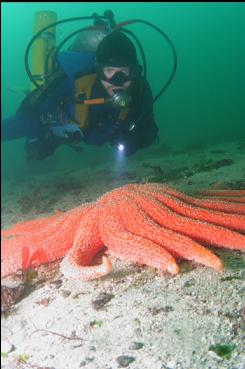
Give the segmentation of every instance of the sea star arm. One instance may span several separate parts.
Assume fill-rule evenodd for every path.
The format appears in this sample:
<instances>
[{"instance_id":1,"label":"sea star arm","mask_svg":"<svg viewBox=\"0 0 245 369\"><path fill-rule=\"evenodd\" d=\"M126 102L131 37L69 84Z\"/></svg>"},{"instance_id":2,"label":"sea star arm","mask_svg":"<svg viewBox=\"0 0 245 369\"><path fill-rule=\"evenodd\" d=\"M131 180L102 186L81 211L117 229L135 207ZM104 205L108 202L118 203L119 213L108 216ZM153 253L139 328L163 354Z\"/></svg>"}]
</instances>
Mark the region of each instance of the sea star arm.
<instances>
[{"instance_id":1,"label":"sea star arm","mask_svg":"<svg viewBox=\"0 0 245 369\"><path fill-rule=\"evenodd\" d=\"M224 201L229 202L233 202L243 204L243 213L245 213L245 205L244 207L245 201L245 190L208 190L206 191L202 191L201 193L206 196L210 197L214 199L221 199Z\"/></svg>"},{"instance_id":2,"label":"sea star arm","mask_svg":"<svg viewBox=\"0 0 245 369\"><path fill-rule=\"evenodd\" d=\"M234 249L245 249L245 236L229 229L202 221L185 217L180 215L173 211L157 200L150 194L146 194L139 191L138 192L133 190L135 200L150 217L156 222L164 227L175 231L185 235L195 240L216 246Z\"/></svg>"},{"instance_id":3,"label":"sea star arm","mask_svg":"<svg viewBox=\"0 0 245 369\"><path fill-rule=\"evenodd\" d=\"M167 271L173 274L179 273L179 268L172 255L159 245L145 238L133 234L133 233L126 231L118 213L116 202L105 207L104 214L100 221L100 231L101 237L104 243L108 248L111 254L124 260L130 262L135 262L142 265L143 264L163 271Z\"/></svg>"},{"instance_id":4,"label":"sea star arm","mask_svg":"<svg viewBox=\"0 0 245 369\"><path fill-rule=\"evenodd\" d=\"M4 230L1 231L1 236L4 237L11 237L18 236L32 232L33 233L37 232L47 226L51 223L56 219L62 216L63 212L57 211L56 213L52 215L47 217L43 217L38 219L34 219L29 221L22 221L15 224L11 226L11 228Z\"/></svg>"},{"instance_id":5,"label":"sea star arm","mask_svg":"<svg viewBox=\"0 0 245 369\"><path fill-rule=\"evenodd\" d=\"M100 265L90 266L82 266L76 263L73 259L71 255L69 256L67 255L62 261L60 264L60 270L61 272L66 278L71 279L81 279L85 281L91 280L102 277L110 273L112 269L112 265L109 259L105 256L102 257L102 262Z\"/></svg>"},{"instance_id":6,"label":"sea star arm","mask_svg":"<svg viewBox=\"0 0 245 369\"><path fill-rule=\"evenodd\" d=\"M244 209L244 210L241 210L241 213L245 214L245 202L245 197L236 197L232 196L228 197L224 197L220 198L221 197L215 197L214 195L213 200L216 199L222 199L222 201L228 203L226 202L231 203L236 203L240 204L240 208ZM239 211L238 212L239 214Z\"/></svg>"},{"instance_id":7,"label":"sea star arm","mask_svg":"<svg viewBox=\"0 0 245 369\"><path fill-rule=\"evenodd\" d=\"M147 187L146 188L154 190L162 194L166 193L171 195L178 199L183 201L188 204L208 209L217 210L222 212L242 214L245 215L245 207L243 203L239 203L235 204L225 202L225 197L211 198L195 198L187 195L174 189L164 185L154 184L148 184L143 186ZM131 187L135 188L135 185L130 185ZM240 199L238 196L236 199Z\"/></svg>"},{"instance_id":8,"label":"sea star arm","mask_svg":"<svg viewBox=\"0 0 245 369\"><path fill-rule=\"evenodd\" d=\"M204 190L206 191L202 191L202 194L210 196L223 196L227 197L231 196L231 197L235 196L244 198L245 196L245 190Z\"/></svg>"},{"instance_id":9,"label":"sea star arm","mask_svg":"<svg viewBox=\"0 0 245 369\"><path fill-rule=\"evenodd\" d=\"M134 201L133 193L127 192L122 196L124 200L118 201L118 206L125 226L127 230L133 233L160 245L161 245L174 256L180 257L189 260L195 261L219 271L223 271L223 263L216 255L206 248L196 242L190 238L154 223L150 218Z\"/></svg>"},{"instance_id":10,"label":"sea star arm","mask_svg":"<svg viewBox=\"0 0 245 369\"><path fill-rule=\"evenodd\" d=\"M100 265L88 266L94 257L100 250L103 246L98 229L98 209L95 204L93 209L84 217L78 227L77 233L76 233L72 247L64 258L60 265L60 271L66 278L75 279L90 280L101 277L109 273L112 268L110 260L104 256Z\"/></svg>"},{"instance_id":11,"label":"sea star arm","mask_svg":"<svg viewBox=\"0 0 245 369\"><path fill-rule=\"evenodd\" d=\"M203 208L199 206L192 206L177 198L167 193L163 193L153 190L147 186L139 187L139 191L143 190L142 191L151 195L158 200L163 204L170 208L178 214L183 215L187 217L204 221L229 228L233 230L241 231L245 231L245 215L226 213L215 210L207 209Z\"/></svg>"},{"instance_id":12,"label":"sea star arm","mask_svg":"<svg viewBox=\"0 0 245 369\"><path fill-rule=\"evenodd\" d=\"M8 235L6 231L2 240L1 251L1 275L4 276L15 273L20 269L24 271L30 267L31 267L54 261L62 258L67 252L71 248L75 233L82 218L91 209L91 205L86 205L71 210L59 216L48 217L47 223L45 218L31 221L27 221L27 226L25 229L25 222L19 223L11 229L10 228Z\"/></svg>"}]
</instances>

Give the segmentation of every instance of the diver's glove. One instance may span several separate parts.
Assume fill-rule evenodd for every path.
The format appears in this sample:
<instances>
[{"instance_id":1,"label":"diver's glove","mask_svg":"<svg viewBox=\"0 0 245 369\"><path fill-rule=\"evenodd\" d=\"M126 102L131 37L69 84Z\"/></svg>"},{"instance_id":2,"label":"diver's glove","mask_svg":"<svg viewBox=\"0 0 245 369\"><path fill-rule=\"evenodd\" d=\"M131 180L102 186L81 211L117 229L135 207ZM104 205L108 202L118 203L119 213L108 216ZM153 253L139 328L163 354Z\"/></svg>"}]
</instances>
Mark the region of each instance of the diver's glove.
<instances>
[{"instance_id":1,"label":"diver's glove","mask_svg":"<svg viewBox=\"0 0 245 369\"><path fill-rule=\"evenodd\" d=\"M65 133L67 134L67 143L70 144L76 144L80 142L83 136L82 136L80 131L72 131L74 132L69 132Z\"/></svg>"},{"instance_id":2,"label":"diver's glove","mask_svg":"<svg viewBox=\"0 0 245 369\"><path fill-rule=\"evenodd\" d=\"M54 154L56 145L54 137L52 133L53 132L47 131L45 135L41 137L33 138L27 138L26 142L25 143L25 150L27 155L27 159L28 161L32 161L41 160L49 156Z\"/></svg>"}]
</instances>

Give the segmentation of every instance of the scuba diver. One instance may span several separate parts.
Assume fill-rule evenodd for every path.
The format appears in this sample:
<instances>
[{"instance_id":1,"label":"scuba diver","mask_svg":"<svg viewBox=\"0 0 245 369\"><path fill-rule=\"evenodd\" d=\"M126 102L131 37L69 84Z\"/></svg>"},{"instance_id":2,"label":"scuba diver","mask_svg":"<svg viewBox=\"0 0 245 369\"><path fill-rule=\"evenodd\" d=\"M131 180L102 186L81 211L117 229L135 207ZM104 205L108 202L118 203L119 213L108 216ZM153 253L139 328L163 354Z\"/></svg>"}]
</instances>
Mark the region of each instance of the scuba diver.
<instances>
[{"instance_id":1,"label":"scuba diver","mask_svg":"<svg viewBox=\"0 0 245 369\"><path fill-rule=\"evenodd\" d=\"M79 33L74 43L65 51L58 53L56 59L57 64L52 74L50 74L45 82L37 87L24 98L14 117L5 118L2 122L2 141L26 137L25 148L28 161L41 160L54 154L56 148L62 144L66 144L75 150L80 151L79 143L83 142L87 144L101 146L108 143L120 150L126 156L130 156L138 150L150 146L158 137L158 128L154 120L153 107L153 98L150 86L142 74L142 68L138 61L135 45L119 28L116 30L112 11L108 17L114 26L109 31L105 22L95 15L94 29Z\"/></svg>"}]
</instances>

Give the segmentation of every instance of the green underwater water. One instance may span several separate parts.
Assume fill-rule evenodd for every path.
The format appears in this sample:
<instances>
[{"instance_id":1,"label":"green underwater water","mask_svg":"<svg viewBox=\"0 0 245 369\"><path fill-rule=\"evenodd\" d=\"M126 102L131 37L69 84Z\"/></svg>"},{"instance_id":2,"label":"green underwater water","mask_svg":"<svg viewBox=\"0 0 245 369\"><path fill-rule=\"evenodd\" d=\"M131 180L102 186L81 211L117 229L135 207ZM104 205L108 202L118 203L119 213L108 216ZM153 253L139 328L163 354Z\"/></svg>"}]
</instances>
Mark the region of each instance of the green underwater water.
<instances>
[{"instance_id":1,"label":"green underwater water","mask_svg":"<svg viewBox=\"0 0 245 369\"><path fill-rule=\"evenodd\" d=\"M229 140L245 140L245 49L244 45L245 31L245 4L241 2L208 3L172 2L152 3L148 2L136 3L123 3L119 2L105 3L68 2L62 3L13 3L4 2L1 4L2 46L2 117L13 115L24 95L11 89L28 88L30 84L24 66L24 54L28 43L33 35L34 16L36 12L43 10L56 11L59 20L71 17L88 16L95 12L101 15L107 9L114 11L116 22L132 19L141 19L152 23L164 31L174 44L178 57L177 71L171 84L157 101L154 107L156 121L160 130L160 143L166 143L173 148L190 144L200 145ZM86 167L88 157L99 164L110 160L116 152L108 146L102 147L85 146L84 152L79 154L66 147L59 148L53 157L48 158L41 162L29 164L25 162L24 139L1 144L2 158L2 181L23 178L27 173L33 175L67 169L76 169ZM136 34L144 49L148 68L148 79L155 96L166 82L173 67L173 56L168 45L155 30L141 24L134 24L126 27ZM57 33L58 42L80 26L79 21L59 26ZM141 152L147 159L148 149ZM82 27L90 23L83 22ZM134 156L129 161L134 161Z\"/></svg>"}]
</instances>

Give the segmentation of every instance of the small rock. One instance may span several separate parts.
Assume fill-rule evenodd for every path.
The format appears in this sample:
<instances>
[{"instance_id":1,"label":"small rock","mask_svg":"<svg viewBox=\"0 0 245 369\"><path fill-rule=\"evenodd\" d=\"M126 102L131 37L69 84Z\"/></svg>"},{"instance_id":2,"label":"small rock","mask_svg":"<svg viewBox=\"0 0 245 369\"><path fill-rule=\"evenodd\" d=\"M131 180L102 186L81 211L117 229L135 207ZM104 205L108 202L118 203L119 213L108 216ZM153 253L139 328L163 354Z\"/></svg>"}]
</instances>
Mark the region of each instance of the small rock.
<instances>
[{"instance_id":1,"label":"small rock","mask_svg":"<svg viewBox=\"0 0 245 369\"><path fill-rule=\"evenodd\" d=\"M155 307L149 307L149 309L148 309L150 313L154 316L162 312L163 310L163 309L161 306L160 308L153 306Z\"/></svg>"},{"instance_id":2,"label":"small rock","mask_svg":"<svg viewBox=\"0 0 245 369\"><path fill-rule=\"evenodd\" d=\"M126 356L120 356L117 359L116 358L117 362L119 365L119 367L123 367L123 368L128 366L130 364L135 361L135 358L134 357Z\"/></svg>"},{"instance_id":3,"label":"small rock","mask_svg":"<svg viewBox=\"0 0 245 369\"><path fill-rule=\"evenodd\" d=\"M101 293L92 301L92 305L95 310L99 310L104 307L104 305L110 301L114 296L113 294L104 293Z\"/></svg>"},{"instance_id":4,"label":"small rock","mask_svg":"<svg viewBox=\"0 0 245 369\"><path fill-rule=\"evenodd\" d=\"M167 306L163 307L163 311L167 313L175 310L174 309L172 306L166 305Z\"/></svg>"},{"instance_id":5,"label":"small rock","mask_svg":"<svg viewBox=\"0 0 245 369\"><path fill-rule=\"evenodd\" d=\"M13 305L20 301L24 293L25 287L26 286L22 283L20 283L16 286L8 286L2 285L1 288L1 312L4 313L10 310Z\"/></svg>"},{"instance_id":6,"label":"small rock","mask_svg":"<svg viewBox=\"0 0 245 369\"><path fill-rule=\"evenodd\" d=\"M67 290L61 290L61 293L64 298L69 297L71 295L71 291Z\"/></svg>"},{"instance_id":7,"label":"small rock","mask_svg":"<svg viewBox=\"0 0 245 369\"><path fill-rule=\"evenodd\" d=\"M194 279L191 279L185 282L183 287L191 287L196 284L195 283Z\"/></svg>"},{"instance_id":8,"label":"small rock","mask_svg":"<svg viewBox=\"0 0 245 369\"><path fill-rule=\"evenodd\" d=\"M50 304L51 300L51 298L49 297L45 297L47 298L44 298L38 301L35 301L35 304L41 305L46 307Z\"/></svg>"},{"instance_id":9,"label":"small rock","mask_svg":"<svg viewBox=\"0 0 245 369\"><path fill-rule=\"evenodd\" d=\"M132 342L130 346L129 345L129 349L133 350L137 350L141 349L144 345L144 343L140 342Z\"/></svg>"},{"instance_id":10,"label":"small rock","mask_svg":"<svg viewBox=\"0 0 245 369\"><path fill-rule=\"evenodd\" d=\"M86 359L87 364L88 363L94 361L94 356L87 356Z\"/></svg>"},{"instance_id":11,"label":"small rock","mask_svg":"<svg viewBox=\"0 0 245 369\"><path fill-rule=\"evenodd\" d=\"M58 289L61 287L63 283L62 280L54 280L56 281L52 281L51 284L54 285L55 288Z\"/></svg>"}]
</instances>

